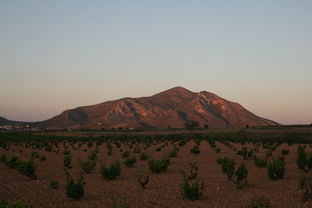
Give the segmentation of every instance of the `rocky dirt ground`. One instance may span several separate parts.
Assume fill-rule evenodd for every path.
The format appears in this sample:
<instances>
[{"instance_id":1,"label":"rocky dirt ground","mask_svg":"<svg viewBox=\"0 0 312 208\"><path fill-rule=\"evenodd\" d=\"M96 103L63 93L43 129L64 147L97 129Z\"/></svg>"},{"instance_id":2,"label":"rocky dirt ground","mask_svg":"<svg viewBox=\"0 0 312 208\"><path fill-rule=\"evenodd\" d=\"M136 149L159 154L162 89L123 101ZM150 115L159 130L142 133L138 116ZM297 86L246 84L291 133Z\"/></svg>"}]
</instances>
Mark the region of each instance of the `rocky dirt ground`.
<instances>
[{"instance_id":1,"label":"rocky dirt ground","mask_svg":"<svg viewBox=\"0 0 312 208\"><path fill-rule=\"evenodd\" d=\"M200 147L201 153L197 155L192 155L189 150L196 144L192 140L182 147L176 158L172 158L167 172L160 174L151 173L148 167L148 162L137 160L133 168L128 168L122 162L126 159L121 157L120 149L126 150L125 145L117 149L114 145L113 154L108 156L106 146L102 145L99 149L99 161L94 171L86 176L86 183L85 196L80 200L76 201L66 198L66 185L63 167L63 147L61 144L59 153L42 151L38 152L46 157L46 161L34 160L38 166L37 179L32 180L20 174L15 170L0 164L0 199L13 200L20 200L30 204L37 208L59 207L64 208L78 207L83 208L107 208L112 207L112 200L125 196L131 207L146 208L187 208L191 207L198 208L237 208L246 207L251 198L260 197L269 199L273 207L298 208L303 207L312 207L312 203L301 203L302 192L298 187L298 180L300 176L310 174L298 169L296 162L297 145L282 144L273 152L273 156L279 156L282 149L290 149L290 154L285 157L286 165L285 179L273 181L267 178L267 168L257 168L252 159L245 160L229 147L217 142L217 146L222 150L217 154L206 141L202 141ZM178 170L189 170L189 162L195 162L199 168L199 177L204 179L205 186L203 200L193 201L183 199L179 185L182 181L182 176ZM216 162L216 157L228 156L234 158L237 164L246 163L249 172L248 177L248 185L242 189L238 189L234 183L228 181L226 175L222 173L221 168ZM106 164L114 160L119 160L121 164L121 174L116 180L108 181L103 179L100 173L100 163ZM69 148L73 156L73 168L69 171L76 177L81 169L78 163L78 157L85 159L95 147L89 148L85 145L76 150ZM12 146L9 151L0 148L0 156L4 153L11 155L15 154L24 159L29 159L33 150ZM160 158L172 148L171 143L160 152L155 152L156 146L152 146L144 151L156 158ZM143 173L151 177L146 189L142 189L137 180L138 174ZM61 183L59 189L50 189L49 184L51 180L57 180ZM257 155L261 157L265 157L265 150L260 147L260 151ZM238 149L242 146L235 144ZM307 150L312 152L311 147ZM82 149L87 149L86 153ZM21 154L18 149L22 150Z\"/></svg>"}]
</instances>

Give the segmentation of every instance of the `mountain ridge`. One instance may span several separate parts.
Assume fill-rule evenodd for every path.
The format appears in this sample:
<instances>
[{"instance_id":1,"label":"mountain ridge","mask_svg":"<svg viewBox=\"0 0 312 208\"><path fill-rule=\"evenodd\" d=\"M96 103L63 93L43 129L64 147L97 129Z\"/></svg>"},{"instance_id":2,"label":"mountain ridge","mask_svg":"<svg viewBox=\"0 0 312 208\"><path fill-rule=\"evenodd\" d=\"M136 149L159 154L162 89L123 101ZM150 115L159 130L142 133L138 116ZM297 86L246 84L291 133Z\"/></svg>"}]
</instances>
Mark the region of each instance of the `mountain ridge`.
<instances>
[{"instance_id":1,"label":"mountain ridge","mask_svg":"<svg viewBox=\"0 0 312 208\"><path fill-rule=\"evenodd\" d=\"M36 123L39 127L50 128L94 129L127 128L154 128L158 129L171 128L182 128L187 120L196 120L200 122L201 126L206 125L213 127L220 128L252 126L260 126L279 125L276 122L257 116L246 109L238 103L232 102L224 99L213 93L207 91L193 92L180 86L179 86L160 92L148 97L143 97L133 98L127 97L116 100L103 102L95 105L82 106L64 111L50 119Z\"/></svg>"}]
</instances>

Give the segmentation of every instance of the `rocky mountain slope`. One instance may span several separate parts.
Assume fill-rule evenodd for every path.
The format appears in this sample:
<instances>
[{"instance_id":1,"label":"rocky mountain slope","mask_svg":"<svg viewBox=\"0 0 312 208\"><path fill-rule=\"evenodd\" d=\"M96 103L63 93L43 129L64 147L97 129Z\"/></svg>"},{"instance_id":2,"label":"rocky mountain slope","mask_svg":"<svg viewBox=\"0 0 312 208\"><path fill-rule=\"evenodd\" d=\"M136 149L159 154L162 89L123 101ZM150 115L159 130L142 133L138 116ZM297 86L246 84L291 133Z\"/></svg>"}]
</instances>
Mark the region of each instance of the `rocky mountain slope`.
<instances>
[{"instance_id":1,"label":"rocky mountain slope","mask_svg":"<svg viewBox=\"0 0 312 208\"><path fill-rule=\"evenodd\" d=\"M190 120L195 120L199 121L201 126L206 124L210 127L243 127L247 125L252 126L260 126L277 125L276 122L257 116L247 110L239 104L234 102L228 101L212 93L205 91L198 92L193 92L181 87L176 87L154 95L150 97L132 98L125 98L113 101L109 101L94 105L80 107L66 111L48 120L38 123L43 127L66 128L89 128L93 129L112 128L169 128L180 128L184 126L185 121Z\"/></svg>"}]
</instances>

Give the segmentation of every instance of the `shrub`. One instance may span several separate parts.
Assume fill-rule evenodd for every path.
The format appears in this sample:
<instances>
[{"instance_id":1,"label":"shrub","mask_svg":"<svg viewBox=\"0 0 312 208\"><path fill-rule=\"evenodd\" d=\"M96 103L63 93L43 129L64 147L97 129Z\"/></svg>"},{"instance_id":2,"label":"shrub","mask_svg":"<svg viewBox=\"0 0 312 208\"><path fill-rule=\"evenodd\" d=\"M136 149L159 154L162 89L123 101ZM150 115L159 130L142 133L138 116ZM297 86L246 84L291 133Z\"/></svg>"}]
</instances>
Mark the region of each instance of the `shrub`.
<instances>
[{"instance_id":1,"label":"shrub","mask_svg":"<svg viewBox=\"0 0 312 208\"><path fill-rule=\"evenodd\" d=\"M19 201L7 202L9 201L4 200L0 200L0 208L32 208L32 206L21 202Z\"/></svg>"},{"instance_id":2,"label":"shrub","mask_svg":"<svg viewBox=\"0 0 312 208\"><path fill-rule=\"evenodd\" d=\"M114 143L117 148L120 148L121 147L121 143L117 141L114 142Z\"/></svg>"},{"instance_id":3,"label":"shrub","mask_svg":"<svg viewBox=\"0 0 312 208\"><path fill-rule=\"evenodd\" d=\"M214 148L215 152L216 153L220 153L221 151L221 149L219 148Z\"/></svg>"},{"instance_id":4,"label":"shrub","mask_svg":"<svg viewBox=\"0 0 312 208\"><path fill-rule=\"evenodd\" d=\"M157 173L162 173L167 171L170 161L169 158L166 157L160 160L155 159L151 158L149 160L149 168L152 172Z\"/></svg>"},{"instance_id":5,"label":"shrub","mask_svg":"<svg viewBox=\"0 0 312 208\"><path fill-rule=\"evenodd\" d=\"M72 158L70 154L65 154L64 157L63 164L64 162L64 167L67 168L71 168L72 166Z\"/></svg>"},{"instance_id":6,"label":"shrub","mask_svg":"<svg viewBox=\"0 0 312 208\"><path fill-rule=\"evenodd\" d=\"M251 157L252 157L253 153L253 150L251 149L247 150L249 149L247 147L243 147L240 151L237 152L237 154L242 156L244 160L246 160Z\"/></svg>"},{"instance_id":7,"label":"shrub","mask_svg":"<svg viewBox=\"0 0 312 208\"><path fill-rule=\"evenodd\" d=\"M63 151L63 154L66 155L70 155L70 151L67 149Z\"/></svg>"},{"instance_id":8,"label":"shrub","mask_svg":"<svg viewBox=\"0 0 312 208\"><path fill-rule=\"evenodd\" d=\"M265 198L261 198L261 197L259 198L255 198L251 200L248 204L247 208L270 208L271 206L271 204L269 200Z\"/></svg>"},{"instance_id":9,"label":"shrub","mask_svg":"<svg viewBox=\"0 0 312 208\"><path fill-rule=\"evenodd\" d=\"M5 154L1 155L0 160L1 163L5 164L7 160L7 156L8 155Z\"/></svg>"},{"instance_id":10,"label":"shrub","mask_svg":"<svg viewBox=\"0 0 312 208\"><path fill-rule=\"evenodd\" d=\"M11 156L11 157L7 159L6 164L9 168L14 169L12 168L17 168L17 167L20 162L20 158L18 156L15 155Z\"/></svg>"},{"instance_id":11,"label":"shrub","mask_svg":"<svg viewBox=\"0 0 312 208\"><path fill-rule=\"evenodd\" d=\"M245 164L242 164L235 172L236 179L236 183L239 188L240 188L244 187L247 183L248 182L246 178L248 175L248 171Z\"/></svg>"},{"instance_id":12,"label":"shrub","mask_svg":"<svg viewBox=\"0 0 312 208\"><path fill-rule=\"evenodd\" d=\"M133 152L136 153L140 153L141 151L139 147L137 146L135 147L134 148Z\"/></svg>"},{"instance_id":13,"label":"shrub","mask_svg":"<svg viewBox=\"0 0 312 208\"><path fill-rule=\"evenodd\" d=\"M144 189L146 188L146 186L149 182L149 176L146 176L142 175L138 177L138 182L139 182L141 187Z\"/></svg>"},{"instance_id":14,"label":"shrub","mask_svg":"<svg viewBox=\"0 0 312 208\"><path fill-rule=\"evenodd\" d=\"M33 180L37 178L37 175L36 177L35 173L37 169L37 167L32 159L28 161L23 162L25 161L20 161L17 166L17 170L22 174L25 175L31 179L33 179Z\"/></svg>"},{"instance_id":15,"label":"shrub","mask_svg":"<svg viewBox=\"0 0 312 208\"><path fill-rule=\"evenodd\" d=\"M39 159L41 160L39 161L45 161L46 159L46 157L42 155L41 155Z\"/></svg>"},{"instance_id":16,"label":"shrub","mask_svg":"<svg viewBox=\"0 0 312 208\"><path fill-rule=\"evenodd\" d=\"M311 171L312 165L312 153L308 153L307 156L306 165L309 171L310 169Z\"/></svg>"},{"instance_id":17,"label":"shrub","mask_svg":"<svg viewBox=\"0 0 312 208\"><path fill-rule=\"evenodd\" d=\"M22 174L25 175L31 179L35 179L37 178L35 174L37 167L32 159L28 161L21 161L20 158L14 155L10 157L7 157L5 154L1 156L1 162L7 166L12 169L14 168L15 169Z\"/></svg>"},{"instance_id":18,"label":"shrub","mask_svg":"<svg viewBox=\"0 0 312 208\"><path fill-rule=\"evenodd\" d=\"M97 161L93 160L88 159L87 161L83 162L79 161L81 167L84 172L88 174L92 172L92 171L96 166L96 162Z\"/></svg>"},{"instance_id":19,"label":"shrub","mask_svg":"<svg viewBox=\"0 0 312 208\"><path fill-rule=\"evenodd\" d=\"M291 150L286 149L282 149L281 151L282 155L288 155L290 151Z\"/></svg>"},{"instance_id":20,"label":"shrub","mask_svg":"<svg viewBox=\"0 0 312 208\"><path fill-rule=\"evenodd\" d=\"M180 171L180 172L183 176L185 179L190 180L195 179L198 175L198 165L197 167L196 163L189 163L190 167L191 168L189 173L188 174L183 171Z\"/></svg>"},{"instance_id":21,"label":"shrub","mask_svg":"<svg viewBox=\"0 0 312 208\"><path fill-rule=\"evenodd\" d=\"M254 146L253 151L256 153L260 152L259 151L260 144L258 143L257 142Z\"/></svg>"},{"instance_id":22,"label":"shrub","mask_svg":"<svg viewBox=\"0 0 312 208\"><path fill-rule=\"evenodd\" d=\"M195 180L197 181L192 182L186 179L184 179L180 186L181 186L183 192L183 196L188 199L193 200L198 200L202 199L203 195L203 191L204 187L203 181L200 179Z\"/></svg>"},{"instance_id":23,"label":"shrub","mask_svg":"<svg viewBox=\"0 0 312 208\"><path fill-rule=\"evenodd\" d=\"M82 198L84 194L85 184L84 176L83 173L80 173L80 175L76 183L74 180L67 171L65 171L66 175L66 196L69 198L77 200Z\"/></svg>"},{"instance_id":24,"label":"shrub","mask_svg":"<svg viewBox=\"0 0 312 208\"><path fill-rule=\"evenodd\" d=\"M268 173L268 177L272 180L283 179L285 172L285 162L283 157L281 157L277 159L272 158L274 159L269 160L267 165Z\"/></svg>"},{"instance_id":25,"label":"shrub","mask_svg":"<svg viewBox=\"0 0 312 208\"><path fill-rule=\"evenodd\" d=\"M180 149L175 147L175 148L171 150L168 154L168 155L170 158L177 157L177 155Z\"/></svg>"},{"instance_id":26,"label":"shrub","mask_svg":"<svg viewBox=\"0 0 312 208\"><path fill-rule=\"evenodd\" d=\"M234 160L227 157L224 157L221 164L222 172L226 174L228 178L229 181L231 181L234 174L235 166L235 162Z\"/></svg>"},{"instance_id":27,"label":"shrub","mask_svg":"<svg viewBox=\"0 0 312 208\"><path fill-rule=\"evenodd\" d=\"M200 153L199 145L198 147L197 145L195 146L190 150L191 154L196 154L196 155Z\"/></svg>"},{"instance_id":28,"label":"shrub","mask_svg":"<svg viewBox=\"0 0 312 208\"><path fill-rule=\"evenodd\" d=\"M266 153L266 157L271 157L272 155L272 150L267 150Z\"/></svg>"},{"instance_id":29,"label":"shrub","mask_svg":"<svg viewBox=\"0 0 312 208\"><path fill-rule=\"evenodd\" d=\"M124 163L126 166L130 168L131 167L133 167L133 164L136 163L136 157L130 157L132 158L128 158Z\"/></svg>"},{"instance_id":30,"label":"shrub","mask_svg":"<svg viewBox=\"0 0 312 208\"><path fill-rule=\"evenodd\" d=\"M159 152L162 150L162 147L160 146L156 148L156 151Z\"/></svg>"},{"instance_id":31,"label":"shrub","mask_svg":"<svg viewBox=\"0 0 312 208\"><path fill-rule=\"evenodd\" d=\"M299 145L297 148L297 159L296 161L298 168L304 170L306 166L307 162L307 154L305 150L306 149L306 145L304 146Z\"/></svg>"},{"instance_id":32,"label":"shrub","mask_svg":"<svg viewBox=\"0 0 312 208\"><path fill-rule=\"evenodd\" d=\"M184 146L187 142L187 140L183 139L185 140L181 140L178 144L180 147Z\"/></svg>"},{"instance_id":33,"label":"shrub","mask_svg":"<svg viewBox=\"0 0 312 208\"><path fill-rule=\"evenodd\" d=\"M37 152L33 151L31 154L31 158L33 159L41 157L39 156L41 155Z\"/></svg>"},{"instance_id":34,"label":"shrub","mask_svg":"<svg viewBox=\"0 0 312 208\"><path fill-rule=\"evenodd\" d=\"M88 157L89 160L92 160L97 161L98 157L98 151L99 153L98 149L96 149L92 151Z\"/></svg>"},{"instance_id":35,"label":"shrub","mask_svg":"<svg viewBox=\"0 0 312 208\"><path fill-rule=\"evenodd\" d=\"M139 159L142 160L147 160L148 158L148 154L144 152L141 152L139 155Z\"/></svg>"},{"instance_id":36,"label":"shrub","mask_svg":"<svg viewBox=\"0 0 312 208\"><path fill-rule=\"evenodd\" d=\"M112 208L129 208L130 206L130 204L127 198L123 195L123 196L118 199L113 199L113 201Z\"/></svg>"},{"instance_id":37,"label":"shrub","mask_svg":"<svg viewBox=\"0 0 312 208\"><path fill-rule=\"evenodd\" d=\"M312 178L311 176L309 177L304 176L299 179L299 188L303 190L305 190L304 195L303 193L302 201L305 202L309 200L311 200L312 196Z\"/></svg>"},{"instance_id":38,"label":"shrub","mask_svg":"<svg viewBox=\"0 0 312 208\"><path fill-rule=\"evenodd\" d=\"M50 184L49 185L51 189L58 189L59 185L59 181L55 180L50 181Z\"/></svg>"},{"instance_id":39,"label":"shrub","mask_svg":"<svg viewBox=\"0 0 312 208\"><path fill-rule=\"evenodd\" d=\"M113 153L113 147L110 143L108 144L107 145L107 155L112 155Z\"/></svg>"},{"instance_id":40,"label":"shrub","mask_svg":"<svg viewBox=\"0 0 312 208\"><path fill-rule=\"evenodd\" d=\"M122 153L122 157L125 158L129 157L130 156L130 152L129 151L125 151Z\"/></svg>"},{"instance_id":41,"label":"shrub","mask_svg":"<svg viewBox=\"0 0 312 208\"><path fill-rule=\"evenodd\" d=\"M222 157L218 157L216 160L217 164L221 165L223 161L223 158Z\"/></svg>"},{"instance_id":42,"label":"shrub","mask_svg":"<svg viewBox=\"0 0 312 208\"><path fill-rule=\"evenodd\" d=\"M253 155L253 160L256 166L260 168L262 167L266 167L267 165L267 158L262 159L257 157L256 155Z\"/></svg>"},{"instance_id":43,"label":"shrub","mask_svg":"<svg viewBox=\"0 0 312 208\"><path fill-rule=\"evenodd\" d=\"M103 164L101 167L101 173L103 178L109 180L113 180L118 176L120 176L121 170L120 164L119 161L115 161L111 163L109 167L105 167Z\"/></svg>"}]
</instances>

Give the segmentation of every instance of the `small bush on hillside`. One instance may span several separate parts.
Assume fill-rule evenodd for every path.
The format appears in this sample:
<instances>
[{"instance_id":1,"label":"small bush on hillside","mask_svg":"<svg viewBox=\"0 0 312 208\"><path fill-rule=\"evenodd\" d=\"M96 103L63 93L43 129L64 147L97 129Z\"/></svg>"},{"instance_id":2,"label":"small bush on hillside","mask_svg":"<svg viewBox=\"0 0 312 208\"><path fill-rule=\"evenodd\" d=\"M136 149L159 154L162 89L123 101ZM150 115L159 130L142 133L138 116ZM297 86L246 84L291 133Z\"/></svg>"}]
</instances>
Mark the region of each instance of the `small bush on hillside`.
<instances>
[{"instance_id":1,"label":"small bush on hillside","mask_svg":"<svg viewBox=\"0 0 312 208\"><path fill-rule=\"evenodd\" d=\"M53 181L50 181L49 187L52 189L58 189L59 185L59 181L55 180L51 180Z\"/></svg>"},{"instance_id":2,"label":"small bush on hillside","mask_svg":"<svg viewBox=\"0 0 312 208\"><path fill-rule=\"evenodd\" d=\"M307 145L302 146L300 144L297 148L297 159L296 161L298 168L304 170L307 164L308 157L306 151L305 152L306 146Z\"/></svg>"},{"instance_id":3,"label":"small bush on hillside","mask_svg":"<svg viewBox=\"0 0 312 208\"><path fill-rule=\"evenodd\" d=\"M190 150L191 154L195 154L196 155L200 153L199 145L198 147L197 145L195 146Z\"/></svg>"},{"instance_id":4,"label":"small bush on hillside","mask_svg":"<svg viewBox=\"0 0 312 208\"><path fill-rule=\"evenodd\" d=\"M235 182L238 188L243 188L248 182L247 180L248 172L247 168L245 164L243 164L240 166L235 170L235 160L227 157L223 157L225 158L217 158L217 163L221 165L222 172L227 175L228 180L231 181Z\"/></svg>"},{"instance_id":5,"label":"small bush on hillside","mask_svg":"<svg viewBox=\"0 0 312 208\"><path fill-rule=\"evenodd\" d=\"M196 163L189 163L190 167L190 171L191 172L187 173L183 171L180 171L180 172L183 176L185 179L190 180L195 179L198 175L198 165L197 167Z\"/></svg>"},{"instance_id":6,"label":"small bush on hillside","mask_svg":"<svg viewBox=\"0 0 312 208\"><path fill-rule=\"evenodd\" d=\"M115 161L113 162L107 167L104 165L101 166L101 173L103 178L109 180L113 180L118 176L120 176L121 170L120 164L119 161Z\"/></svg>"},{"instance_id":7,"label":"small bush on hillside","mask_svg":"<svg viewBox=\"0 0 312 208\"><path fill-rule=\"evenodd\" d=\"M265 198L255 198L251 200L248 204L247 208L271 208L271 204L269 200Z\"/></svg>"},{"instance_id":8,"label":"small bush on hillside","mask_svg":"<svg viewBox=\"0 0 312 208\"><path fill-rule=\"evenodd\" d=\"M266 153L266 157L271 157L272 155L272 150L267 150Z\"/></svg>"},{"instance_id":9,"label":"small bush on hillside","mask_svg":"<svg viewBox=\"0 0 312 208\"><path fill-rule=\"evenodd\" d=\"M184 198L192 200L198 200L202 199L204 186L203 180L199 178L197 178L198 174L198 168L196 164L194 163L190 163L190 165L191 169L189 174L185 173L184 171L180 171L180 172L183 176L183 181L180 185Z\"/></svg>"},{"instance_id":10,"label":"small bush on hillside","mask_svg":"<svg viewBox=\"0 0 312 208\"><path fill-rule=\"evenodd\" d=\"M267 165L267 158L262 159L257 157L256 155L253 155L253 160L256 166L260 168L268 166Z\"/></svg>"},{"instance_id":11,"label":"small bush on hillside","mask_svg":"<svg viewBox=\"0 0 312 208\"><path fill-rule=\"evenodd\" d=\"M136 163L136 157L130 157L132 158L128 158L124 163L126 166L130 168L134 166L133 165Z\"/></svg>"},{"instance_id":12,"label":"small bush on hillside","mask_svg":"<svg viewBox=\"0 0 312 208\"><path fill-rule=\"evenodd\" d=\"M70 155L70 151L67 149L63 151L63 154L66 155Z\"/></svg>"},{"instance_id":13,"label":"small bush on hillside","mask_svg":"<svg viewBox=\"0 0 312 208\"><path fill-rule=\"evenodd\" d=\"M80 165L83 171L88 174L92 172L96 166L96 160L92 160L88 159L87 161L83 162L79 160Z\"/></svg>"},{"instance_id":14,"label":"small bush on hillside","mask_svg":"<svg viewBox=\"0 0 312 208\"><path fill-rule=\"evenodd\" d=\"M203 195L203 191L204 187L203 181L200 179L195 180L197 181L192 182L188 180L184 179L182 183L180 185L182 189L183 193L183 196L188 199L193 200L198 200L202 199Z\"/></svg>"},{"instance_id":15,"label":"small bush on hillside","mask_svg":"<svg viewBox=\"0 0 312 208\"><path fill-rule=\"evenodd\" d=\"M259 151L260 144L258 143L254 144L253 152L254 151L256 153L260 152Z\"/></svg>"},{"instance_id":16,"label":"small bush on hillside","mask_svg":"<svg viewBox=\"0 0 312 208\"><path fill-rule=\"evenodd\" d=\"M188 140L183 139L185 140L181 140L178 144L181 148L182 146L186 145L187 141Z\"/></svg>"},{"instance_id":17,"label":"small bush on hillside","mask_svg":"<svg viewBox=\"0 0 312 208\"><path fill-rule=\"evenodd\" d=\"M246 160L252 157L253 153L253 150L251 149L246 148L248 147L243 147L239 152L238 150L237 154L242 156L244 160Z\"/></svg>"},{"instance_id":18,"label":"small bush on hillside","mask_svg":"<svg viewBox=\"0 0 312 208\"><path fill-rule=\"evenodd\" d=\"M32 206L21 202L19 201L7 202L9 201L4 200L0 200L0 208L32 208Z\"/></svg>"},{"instance_id":19,"label":"small bush on hillside","mask_svg":"<svg viewBox=\"0 0 312 208\"><path fill-rule=\"evenodd\" d=\"M18 167L16 167L19 172L24 175L25 175L31 179L33 179L33 180L37 178L36 173L35 175L37 168L37 167L32 159L28 161L20 161L17 166Z\"/></svg>"},{"instance_id":20,"label":"small bush on hillside","mask_svg":"<svg viewBox=\"0 0 312 208\"><path fill-rule=\"evenodd\" d=\"M112 155L113 153L113 147L109 142L107 145L107 155Z\"/></svg>"},{"instance_id":21,"label":"small bush on hillside","mask_svg":"<svg viewBox=\"0 0 312 208\"><path fill-rule=\"evenodd\" d=\"M142 151L139 155L139 159L142 160L147 160L149 156L148 155L147 153L143 152Z\"/></svg>"},{"instance_id":22,"label":"small bush on hillside","mask_svg":"<svg viewBox=\"0 0 312 208\"><path fill-rule=\"evenodd\" d=\"M41 155L39 159L41 160L39 161L45 161L46 159L47 158L43 155Z\"/></svg>"},{"instance_id":23,"label":"small bush on hillside","mask_svg":"<svg viewBox=\"0 0 312 208\"><path fill-rule=\"evenodd\" d=\"M302 201L305 202L312 199L312 177L310 176L311 177L304 176L299 179L299 188L305 191L304 192L304 193L302 197Z\"/></svg>"},{"instance_id":24,"label":"small bush on hillside","mask_svg":"<svg viewBox=\"0 0 312 208\"><path fill-rule=\"evenodd\" d=\"M12 168L17 168L17 167L20 162L20 158L18 156L15 155L11 156L11 157L7 159L6 164L9 168L14 169Z\"/></svg>"},{"instance_id":25,"label":"small bush on hillside","mask_svg":"<svg viewBox=\"0 0 312 208\"><path fill-rule=\"evenodd\" d=\"M28 161L21 161L20 158L14 155L10 157L7 157L5 154L1 156L1 162L7 166L12 169L14 168L15 169L22 174L25 175L31 179L35 179L37 178L35 174L37 169L37 167L32 159Z\"/></svg>"},{"instance_id":26,"label":"small bush on hillside","mask_svg":"<svg viewBox=\"0 0 312 208\"><path fill-rule=\"evenodd\" d=\"M312 153L311 152L307 154L306 167L309 169L307 170L311 170L312 168Z\"/></svg>"},{"instance_id":27,"label":"small bush on hillside","mask_svg":"<svg viewBox=\"0 0 312 208\"><path fill-rule=\"evenodd\" d=\"M223 158L222 157L218 157L216 160L217 164L221 165L223 161Z\"/></svg>"},{"instance_id":28,"label":"small bush on hillside","mask_svg":"<svg viewBox=\"0 0 312 208\"><path fill-rule=\"evenodd\" d=\"M289 155L290 150L286 149L282 149L281 151L282 155Z\"/></svg>"},{"instance_id":29,"label":"small bush on hillside","mask_svg":"<svg viewBox=\"0 0 312 208\"><path fill-rule=\"evenodd\" d=\"M39 156L41 155L37 152L33 151L31 154L31 158L34 159L41 157Z\"/></svg>"},{"instance_id":30,"label":"small bush on hillside","mask_svg":"<svg viewBox=\"0 0 312 208\"><path fill-rule=\"evenodd\" d=\"M268 173L268 177L272 180L273 180L283 179L285 172L285 162L283 157L281 157L277 159L272 158L274 159L269 160L267 165Z\"/></svg>"},{"instance_id":31,"label":"small bush on hillside","mask_svg":"<svg viewBox=\"0 0 312 208\"><path fill-rule=\"evenodd\" d=\"M129 157L130 156L130 152L129 151L125 151L122 153L122 157L125 158Z\"/></svg>"},{"instance_id":32,"label":"small bush on hillside","mask_svg":"<svg viewBox=\"0 0 312 208\"><path fill-rule=\"evenodd\" d=\"M112 208L130 208L130 204L128 198L127 200L126 196L123 195L123 196L117 199L113 199L113 201Z\"/></svg>"},{"instance_id":33,"label":"small bush on hillside","mask_svg":"<svg viewBox=\"0 0 312 208\"><path fill-rule=\"evenodd\" d=\"M218 148L213 149L215 150L215 153L220 153L222 151L220 150L222 149Z\"/></svg>"},{"instance_id":34,"label":"small bush on hillside","mask_svg":"<svg viewBox=\"0 0 312 208\"><path fill-rule=\"evenodd\" d=\"M248 171L245 164L242 164L235 172L236 180L235 180L238 187L241 188L245 186L248 182L246 178L247 178L248 174Z\"/></svg>"},{"instance_id":35,"label":"small bush on hillside","mask_svg":"<svg viewBox=\"0 0 312 208\"><path fill-rule=\"evenodd\" d=\"M158 160L156 159L150 158L148 163L149 167L150 170L155 173L162 173L167 171L170 161L169 158L166 157L160 160Z\"/></svg>"},{"instance_id":36,"label":"small bush on hillside","mask_svg":"<svg viewBox=\"0 0 312 208\"><path fill-rule=\"evenodd\" d=\"M159 152L162 150L162 147L160 146L156 148L156 151Z\"/></svg>"},{"instance_id":37,"label":"small bush on hillside","mask_svg":"<svg viewBox=\"0 0 312 208\"><path fill-rule=\"evenodd\" d=\"M67 168L72 168L72 158L70 154L65 154L64 157L63 164L64 162L64 167Z\"/></svg>"},{"instance_id":38,"label":"small bush on hillside","mask_svg":"<svg viewBox=\"0 0 312 208\"><path fill-rule=\"evenodd\" d=\"M226 174L229 181L231 181L234 174L235 168L235 162L234 160L227 157L224 157L221 164L222 172Z\"/></svg>"},{"instance_id":39,"label":"small bush on hillside","mask_svg":"<svg viewBox=\"0 0 312 208\"><path fill-rule=\"evenodd\" d=\"M141 151L141 149L137 146L135 147L134 148L133 152L136 153L140 153Z\"/></svg>"},{"instance_id":40,"label":"small bush on hillside","mask_svg":"<svg viewBox=\"0 0 312 208\"><path fill-rule=\"evenodd\" d=\"M69 198L77 200L82 198L84 194L85 184L84 176L81 172L77 181L75 182L73 178L71 176L67 171L65 171L66 175L66 196Z\"/></svg>"},{"instance_id":41,"label":"small bush on hillside","mask_svg":"<svg viewBox=\"0 0 312 208\"><path fill-rule=\"evenodd\" d=\"M168 155L170 158L177 157L177 155L180 149L176 147L175 148L171 150L168 154Z\"/></svg>"},{"instance_id":42,"label":"small bush on hillside","mask_svg":"<svg viewBox=\"0 0 312 208\"><path fill-rule=\"evenodd\" d=\"M7 156L8 155L5 154L1 155L0 160L1 163L5 164L7 160Z\"/></svg>"},{"instance_id":43,"label":"small bush on hillside","mask_svg":"<svg viewBox=\"0 0 312 208\"><path fill-rule=\"evenodd\" d=\"M92 151L88 157L89 160L97 161L98 157L98 153L99 153L98 149L96 149Z\"/></svg>"}]
</instances>

